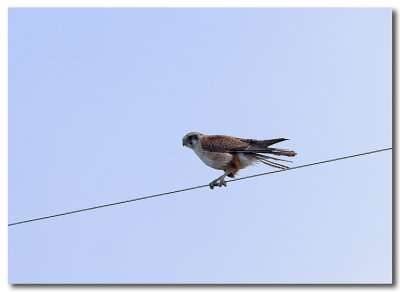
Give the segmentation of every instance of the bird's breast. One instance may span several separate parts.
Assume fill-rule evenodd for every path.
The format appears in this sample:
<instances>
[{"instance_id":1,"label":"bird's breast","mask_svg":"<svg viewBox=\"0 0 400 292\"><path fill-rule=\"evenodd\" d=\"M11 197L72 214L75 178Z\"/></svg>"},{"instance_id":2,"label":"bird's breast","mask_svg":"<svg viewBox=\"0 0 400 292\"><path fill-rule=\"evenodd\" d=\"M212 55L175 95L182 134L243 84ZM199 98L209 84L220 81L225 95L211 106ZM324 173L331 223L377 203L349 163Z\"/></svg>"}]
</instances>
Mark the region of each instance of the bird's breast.
<instances>
[{"instance_id":1,"label":"bird's breast","mask_svg":"<svg viewBox=\"0 0 400 292\"><path fill-rule=\"evenodd\" d=\"M202 149L200 145L197 145L193 150L197 155L206 165L215 169L222 170L224 170L228 168L233 156L229 153L215 152L206 151Z\"/></svg>"}]
</instances>

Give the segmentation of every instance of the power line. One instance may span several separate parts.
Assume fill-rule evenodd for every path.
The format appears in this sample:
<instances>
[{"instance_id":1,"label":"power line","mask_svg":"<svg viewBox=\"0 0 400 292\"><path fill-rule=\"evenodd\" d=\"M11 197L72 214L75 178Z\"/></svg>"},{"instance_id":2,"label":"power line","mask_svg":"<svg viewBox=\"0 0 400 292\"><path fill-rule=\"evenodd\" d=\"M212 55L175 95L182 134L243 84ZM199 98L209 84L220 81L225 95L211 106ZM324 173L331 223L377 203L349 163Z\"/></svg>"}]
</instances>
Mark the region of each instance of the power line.
<instances>
[{"instance_id":1,"label":"power line","mask_svg":"<svg viewBox=\"0 0 400 292\"><path fill-rule=\"evenodd\" d=\"M84 212L92 210L133 202L162 196L168 195L176 193L188 191L205 187L210 187L207 183L206 185L202 185L183 189L162 193L157 194L148 196L141 197L128 200L111 203L77 210L58 214L21 221L8 224L8 226L12 226L32 222L52 218L77 213ZM363 153L356 154L332 159L298 166L286 169L281 169L279 170L252 175L227 181L227 182L231 182L262 176L280 172L288 171L312 166L336 161L341 160L372 154L385 151L392 150L391 146L390 148L386 148Z\"/></svg>"}]
</instances>

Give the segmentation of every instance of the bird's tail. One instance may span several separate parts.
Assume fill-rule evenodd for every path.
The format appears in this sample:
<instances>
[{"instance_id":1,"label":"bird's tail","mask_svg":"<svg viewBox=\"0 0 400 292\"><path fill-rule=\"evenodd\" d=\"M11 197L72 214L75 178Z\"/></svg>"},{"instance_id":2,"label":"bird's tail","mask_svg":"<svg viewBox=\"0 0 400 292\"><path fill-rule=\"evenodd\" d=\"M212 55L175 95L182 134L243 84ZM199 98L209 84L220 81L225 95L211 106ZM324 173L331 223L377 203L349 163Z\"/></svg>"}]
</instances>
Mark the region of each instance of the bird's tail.
<instances>
[{"instance_id":1,"label":"bird's tail","mask_svg":"<svg viewBox=\"0 0 400 292\"><path fill-rule=\"evenodd\" d=\"M266 153L281 156L285 156L292 157L296 155L297 153L293 151L285 149L276 148L272 148L268 147L270 146L277 143L288 140L289 139L283 138L279 138L275 139L266 140L244 139L240 139L243 141L249 143L249 147L245 149L238 149L234 151L245 153L245 152L250 153L250 152L257 153Z\"/></svg>"},{"instance_id":2,"label":"bird's tail","mask_svg":"<svg viewBox=\"0 0 400 292\"><path fill-rule=\"evenodd\" d=\"M271 154L281 156L295 157L293 156L297 155L297 153L291 150L286 149L272 148L262 148L258 146L251 146L246 149L243 149L231 151L233 153L244 153L248 154L255 153L262 153Z\"/></svg>"},{"instance_id":3,"label":"bird's tail","mask_svg":"<svg viewBox=\"0 0 400 292\"><path fill-rule=\"evenodd\" d=\"M268 165L274 167L282 169L286 169L288 167L279 163L271 161L271 159L280 161L291 162L287 160L281 159L275 157L264 155L262 154L270 154L279 156L283 156L294 157L297 153L294 151L286 149L274 148L270 148L269 146L289 139L283 138L278 138L276 139L265 140L245 139L240 139L243 141L249 143L249 147L245 149L236 149L232 152L238 153L242 153L248 155L257 161Z\"/></svg>"},{"instance_id":4,"label":"bird's tail","mask_svg":"<svg viewBox=\"0 0 400 292\"><path fill-rule=\"evenodd\" d=\"M294 157L297 153L291 150L275 148L266 148L264 151L263 149L261 153L268 153L276 155L283 156Z\"/></svg>"}]
</instances>

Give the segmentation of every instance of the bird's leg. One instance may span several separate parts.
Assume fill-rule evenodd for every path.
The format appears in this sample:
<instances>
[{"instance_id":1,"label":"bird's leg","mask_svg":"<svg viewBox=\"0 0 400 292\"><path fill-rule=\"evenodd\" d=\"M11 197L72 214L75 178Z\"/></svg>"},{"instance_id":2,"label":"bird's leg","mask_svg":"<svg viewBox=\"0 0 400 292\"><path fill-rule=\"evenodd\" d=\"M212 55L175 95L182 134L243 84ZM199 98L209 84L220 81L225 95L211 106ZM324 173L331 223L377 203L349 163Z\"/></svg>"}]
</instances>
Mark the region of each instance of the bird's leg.
<instances>
[{"instance_id":1,"label":"bird's leg","mask_svg":"<svg viewBox=\"0 0 400 292\"><path fill-rule=\"evenodd\" d=\"M209 184L210 188L212 189L216 186L217 186L221 187L222 185L226 187L227 185L224 179L225 179L226 176L230 174L230 172L229 171L225 171L225 173L221 176L214 180Z\"/></svg>"}]
</instances>

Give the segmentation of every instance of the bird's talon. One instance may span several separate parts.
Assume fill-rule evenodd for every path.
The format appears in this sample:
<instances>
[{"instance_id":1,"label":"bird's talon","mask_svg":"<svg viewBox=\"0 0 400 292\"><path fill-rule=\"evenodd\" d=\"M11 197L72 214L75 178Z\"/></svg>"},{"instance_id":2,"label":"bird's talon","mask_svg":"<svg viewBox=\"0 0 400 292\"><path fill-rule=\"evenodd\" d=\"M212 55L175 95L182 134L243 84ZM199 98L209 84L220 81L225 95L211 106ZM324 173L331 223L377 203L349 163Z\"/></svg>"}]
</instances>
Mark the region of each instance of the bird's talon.
<instances>
[{"instance_id":1,"label":"bird's talon","mask_svg":"<svg viewBox=\"0 0 400 292\"><path fill-rule=\"evenodd\" d=\"M226 187L227 185L225 181L226 180L220 179L212 181L209 185L210 187L210 189L214 189L215 186L221 187L224 186Z\"/></svg>"},{"instance_id":2,"label":"bird's talon","mask_svg":"<svg viewBox=\"0 0 400 292\"><path fill-rule=\"evenodd\" d=\"M219 180L215 180L213 181L209 184L210 188L210 189L214 189L215 186L217 186L221 187L222 185L221 181Z\"/></svg>"},{"instance_id":3,"label":"bird's talon","mask_svg":"<svg viewBox=\"0 0 400 292\"><path fill-rule=\"evenodd\" d=\"M212 189L213 190L215 186L217 186L219 185L215 182L217 181L212 181L209 185L211 190Z\"/></svg>"}]
</instances>

